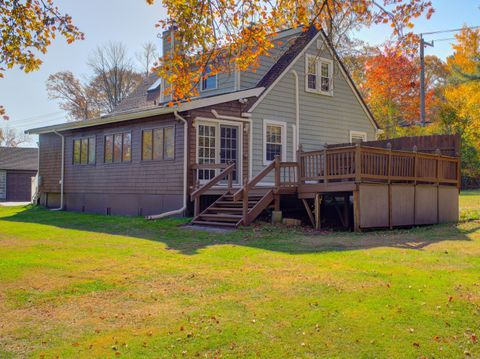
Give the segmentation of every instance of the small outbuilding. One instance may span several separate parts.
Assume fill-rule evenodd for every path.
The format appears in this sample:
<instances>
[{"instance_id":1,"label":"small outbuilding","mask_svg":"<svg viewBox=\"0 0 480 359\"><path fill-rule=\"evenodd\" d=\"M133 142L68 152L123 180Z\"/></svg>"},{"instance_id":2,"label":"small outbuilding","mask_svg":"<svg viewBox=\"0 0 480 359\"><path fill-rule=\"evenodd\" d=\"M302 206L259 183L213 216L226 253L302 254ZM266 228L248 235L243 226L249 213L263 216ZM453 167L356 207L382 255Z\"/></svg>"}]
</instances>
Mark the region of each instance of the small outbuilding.
<instances>
[{"instance_id":1,"label":"small outbuilding","mask_svg":"<svg viewBox=\"0 0 480 359\"><path fill-rule=\"evenodd\" d=\"M38 169L38 148L0 147L0 201L19 202L27 202L32 200L32 178L36 176Z\"/></svg>"}]
</instances>

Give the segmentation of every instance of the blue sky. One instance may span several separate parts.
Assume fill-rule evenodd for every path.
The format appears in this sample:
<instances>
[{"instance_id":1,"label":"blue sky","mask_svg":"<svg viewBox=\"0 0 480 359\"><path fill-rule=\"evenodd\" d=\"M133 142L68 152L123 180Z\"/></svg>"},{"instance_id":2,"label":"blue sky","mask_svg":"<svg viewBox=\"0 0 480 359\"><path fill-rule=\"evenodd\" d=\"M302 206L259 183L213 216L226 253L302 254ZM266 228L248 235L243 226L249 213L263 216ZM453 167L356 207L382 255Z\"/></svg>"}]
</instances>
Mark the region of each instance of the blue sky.
<instances>
[{"instance_id":1,"label":"blue sky","mask_svg":"<svg viewBox=\"0 0 480 359\"><path fill-rule=\"evenodd\" d=\"M160 45L160 40L157 36L159 30L154 27L157 20L166 16L159 0L154 6L148 6L144 0L57 0L58 6L73 17L77 26L85 33L86 39L68 46L60 36L49 49L47 55L43 57L44 63L40 70L34 73L26 74L18 70L7 70L5 79L0 79L0 104L5 106L10 117L9 126L21 130L64 122L66 117L54 101L48 99L45 88L45 82L50 74L64 70L70 70L80 78L88 73L86 63L91 52L97 47L111 41L121 41L129 48L132 56L140 49L141 44L150 41ZM436 11L431 20L419 19L416 23L415 32L426 32L457 28L463 25L473 26L480 25L480 0L432 0ZM390 28L383 26L375 26L374 28L362 30L359 34L360 38L372 44L377 44L387 40ZM434 54L443 58L451 54L451 40L436 43L434 48L427 48L427 54ZM427 36L426 40L450 38L454 37L452 33ZM29 145L35 145L35 138Z\"/></svg>"}]
</instances>

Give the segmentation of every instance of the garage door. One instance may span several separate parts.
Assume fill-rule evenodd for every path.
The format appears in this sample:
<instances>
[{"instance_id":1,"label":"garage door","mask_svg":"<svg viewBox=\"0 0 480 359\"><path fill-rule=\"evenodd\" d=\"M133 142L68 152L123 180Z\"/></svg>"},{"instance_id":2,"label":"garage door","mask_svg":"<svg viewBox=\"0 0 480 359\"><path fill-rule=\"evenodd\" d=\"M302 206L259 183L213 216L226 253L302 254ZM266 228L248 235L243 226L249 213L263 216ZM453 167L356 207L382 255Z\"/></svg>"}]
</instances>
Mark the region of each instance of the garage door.
<instances>
[{"instance_id":1,"label":"garage door","mask_svg":"<svg viewBox=\"0 0 480 359\"><path fill-rule=\"evenodd\" d=\"M13 172L7 172L7 201L14 201L12 202L20 201L31 201L31 179L32 175L31 173Z\"/></svg>"}]
</instances>

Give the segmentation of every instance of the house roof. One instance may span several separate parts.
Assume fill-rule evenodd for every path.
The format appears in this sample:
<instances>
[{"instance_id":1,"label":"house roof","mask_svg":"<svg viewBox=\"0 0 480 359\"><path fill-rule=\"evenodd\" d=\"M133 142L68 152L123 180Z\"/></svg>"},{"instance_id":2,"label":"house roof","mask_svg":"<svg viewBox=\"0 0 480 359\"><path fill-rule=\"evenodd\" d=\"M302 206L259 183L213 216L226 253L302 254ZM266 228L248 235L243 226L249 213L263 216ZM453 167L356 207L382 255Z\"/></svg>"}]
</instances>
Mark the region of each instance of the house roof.
<instances>
[{"instance_id":1,"label":"house roof","mask_svg":"<svg viewBox=\"0 0 480 359\"><path fill-rule=\"evenodd\" d=\"M263 77L256 86L261 86L268 89L290 64L300 53L311 40L316 36L318 32L315 27L311 27L308 31L302 33L284 53L278 60Z\"/></svg>"},{"instance_id":2,"label":"house roof","mask_svg":"<svg viewBox=\"0 0 480 359\"><path fill-rule=\"evenodd\" d=\"M0 147L0 170L38 170L38 148L6 147Z\"/></svg>"},{"instance_id":3,"label":"house roof","mask_svg":"<svg viewBox=\"0 0 480 359\"><path fill-rule=\"evenodd\" d=\"M129 110L136 109L144 109L155 105L158 100L160 96L160 89L158 88L153 91L149 91L149 89L153 84L157 82L159 78L156 73L152 73L128 96L120 102L110 114L115 114Z\"/></svg>"},{"instance_id":4,"label":"house roof","mask_svg":"<svg viewBox=\"0 0 480 359\"><path fill-rule=\"evenodd\" d=\"M184 102L174 106L149 106L140 110L136 109L110 114L106 116L91 120L87 120L71 122L55 125L36 128L25 131L28 134L40 134L63 131L96 126L112 123L143 118L160 115L191 110L237 100L246 98L257 97L265 90L262 86L257 88L227 93L199 98L188 102Z\"/></svg>"}]
</instances>

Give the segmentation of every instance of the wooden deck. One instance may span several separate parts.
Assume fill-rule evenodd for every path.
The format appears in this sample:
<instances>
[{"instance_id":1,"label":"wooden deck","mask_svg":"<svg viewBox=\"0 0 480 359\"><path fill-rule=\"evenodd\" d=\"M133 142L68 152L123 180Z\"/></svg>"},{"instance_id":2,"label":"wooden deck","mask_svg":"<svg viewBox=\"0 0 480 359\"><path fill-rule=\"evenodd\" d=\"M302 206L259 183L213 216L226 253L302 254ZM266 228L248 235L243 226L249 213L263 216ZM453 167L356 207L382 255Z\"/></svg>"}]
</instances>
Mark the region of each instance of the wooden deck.
<instances>
[{"instance_id":1,"label":"wooden deck","mask_svg":"<svg viewBox=\"0 0 480 359\"><path fill-rule=\"evenodd\" d=\"M361 144L357 144L306 152L299 148L296 162L283 162L277 157L274 161L251 180L244 180L243 186L234 187L232 176L235 164L196 165L193 170L215 169L220 171L214 178L205 184L197 186L191 193L191 198L195 205L195 222L211 223L207 219L215 218L214 224L218 225L224 220L231 225L249 225L266 208L273 203L275 211L280 209L280 196L286 194L296 194L304 204L309 217L315 227L319 228L321 195L332 193L353 193L354 220L356 229L360 228L360 218L359 187L364 184L389 185L398 184L460 187L460 160L456 157L442 155L438 152L433 154L414 151L404 151L365 146ZM200 195L216 194L221 196L218 200L225 206L212 205L201 213L199 205ZM269 187L261 186L261 182L268 176L274 176L274 184ZM314 208L309 210L306 199L314 199ZM392 211L390 201L388 211ZM228 207L226 201L231 202ZM393 223L389 219L389 226Z\"/></svg>"}]
</instances>

